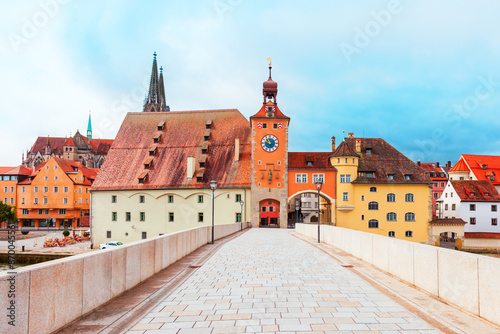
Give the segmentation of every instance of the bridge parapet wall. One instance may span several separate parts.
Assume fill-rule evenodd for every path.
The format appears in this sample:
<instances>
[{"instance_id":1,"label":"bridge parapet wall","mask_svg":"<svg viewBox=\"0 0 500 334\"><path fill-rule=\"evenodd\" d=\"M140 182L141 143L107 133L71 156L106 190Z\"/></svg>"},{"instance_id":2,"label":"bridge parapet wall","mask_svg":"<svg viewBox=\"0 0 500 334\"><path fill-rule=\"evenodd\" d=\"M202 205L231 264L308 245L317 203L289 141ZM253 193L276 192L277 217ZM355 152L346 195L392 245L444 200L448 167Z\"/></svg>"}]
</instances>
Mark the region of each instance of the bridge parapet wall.
<instances>
[{"instance_id":1,"label":"bridge parapet wall","mask_svg":"<svg viewBox=\"0 0 500 334\"><path fill-rule=\"evenodd\" d=\"M195 250L211 241L211 226L205 226L139 241L115 248L87 253L16 269L17 274L13 275L4 272L0 273L0 308L4 310L4 315L0 325L0 333L50 333L61 328L142 282ZM226 225L215 225L215 239L219 239L234 233L242 228L242 224L228 224ZM9 319L5 317L12 300L15 304L15 327L8 324ZM7 297L12 286L16 297ZM248 225L243 223L243 229ZM14 276L14 281L8 280Z\"/></svg>"},{"instance_id":2,"label":"bridge parapet wall","mask_svg":"<svg viewBox=\"0 0 500 334\"><path fill-rule=\"evenodd\" d=\"M441 248L419 243L410 242L368 233L334 226L321 225L321 241L336 247L436 296L460 308L500 325L500 281L497 276L500 271L500 259ZM317 225L301 224L296 224L296 232L303 235L317 239Z\"/></svg>"}]
</instances>

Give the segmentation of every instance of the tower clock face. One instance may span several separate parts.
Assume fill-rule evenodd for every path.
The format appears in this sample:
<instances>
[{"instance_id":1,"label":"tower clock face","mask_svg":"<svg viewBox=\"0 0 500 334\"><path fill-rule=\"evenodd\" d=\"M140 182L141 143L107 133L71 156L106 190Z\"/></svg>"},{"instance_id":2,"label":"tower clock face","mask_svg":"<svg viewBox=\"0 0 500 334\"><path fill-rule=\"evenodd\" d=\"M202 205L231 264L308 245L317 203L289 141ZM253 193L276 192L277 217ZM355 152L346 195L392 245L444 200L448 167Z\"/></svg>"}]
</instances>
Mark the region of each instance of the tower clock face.
<instances>
[{"instance_id":1,"label":"tower clock face","mask_svg":"<svg viewBox=\"0 0 500 334\"><path fill-rule=\"evenodd\" d=\"M279 144L276 136L269 134L265 136L264 136L261 141L261 145L264 150L268 152L272 152L276 150L277 149Z\"/></svg>"}]
</instances>

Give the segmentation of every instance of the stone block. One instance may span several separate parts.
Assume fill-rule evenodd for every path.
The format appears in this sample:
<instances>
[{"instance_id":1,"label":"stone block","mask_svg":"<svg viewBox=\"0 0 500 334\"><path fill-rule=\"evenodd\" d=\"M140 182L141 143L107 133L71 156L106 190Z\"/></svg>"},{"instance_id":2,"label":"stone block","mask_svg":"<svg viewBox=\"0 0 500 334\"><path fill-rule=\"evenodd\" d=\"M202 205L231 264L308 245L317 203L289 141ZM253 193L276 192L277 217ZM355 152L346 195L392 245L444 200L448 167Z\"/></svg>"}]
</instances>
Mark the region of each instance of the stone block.
<instances>
[{"instance_id":1,"label":"stone block","mask_svg":"<svg viewBox=\"0 0 500 334\"><path fill-rule=\"evenodd\" d=\"M479 288L479 297L480 303L479 307L480 311L480 316L489 320L497 324L500 324L500 300L499 296L500 286L500 282L498 276L500 272L500 259L496 258L489 258L481 256L478 261L479 276L479 280L478 284Z\"/></svg>"},{"instance_id":2,"label":"stone block","mask_svg":"<svg viewBox=\"0 0 500 334\"><path fill-rule=\"evenodd\" d=\"M127 247L118 247L111 250L111 264L112 268L111 283L111 290L110 297L113 298L124 292L126 289L127 263Z\"/></svg>"},{"instance_id":3,"label":"stone block","mask_svg":"<svg viewBox=\"0 0 500 334\"><path fill-rule=\"evenodd\" d=\"M478 256L440 248L438 251L438 266L439 288L439 296L453 304L475 314L479 314L479 310L478 297L479 293L478 280Z\"/></svg>"},{"instance_id":4,"label":"stone block","mask_svg":"<svg viewBox=\"0 0 500 334\"><path fill-rule=\"evenodd\" d=\"M417 244L414 247L414 284L420 288L434 295L438 296L438 248L433 246Z\"/></svg>"},{"instance_id":5,"label":"stone block","mask_svg":"<svg viewBox=\"0 0 500 334\"><path fill-rule=\"evenodd\" d=\"M141 282L152 276L155 272L155 240L147 240L140 243L140 278Z\"/></svg>"},{"instance_id":6,"label":"stone block","mask_svg":"<svg viewBox=\"0 0 500 334\"><path fill-rule=\"evenodd\" d=\"M390 239L387 237L376 235L374 235L372 240L373 244L373 260L373 264L380 269L385 271L389 271L389 243Z\"/></svg>"},{"instance_id":7,"label":"stone block","mask_svg":"<svg viewBox=\"0 0 500 334\"><path fill-rule=\"evenodd\" d=\"M20 268L15 268L16 275L10 275L3 271L0 275L0 292L2 297L0 299L0 306L3 314L2 319L2 323L0 327L0 333L19 334L28 332L28 321L30 292L30 271L24 270ZM7 316L11 313L8 309L12 305L10 301L14 301L14 319L9 319ZM8 322L14 320L15 326L9 325ZM12 279L9 282L8 279Z\"/></svg>"},{"instance_id":8,"label":"stone block","mask_svg":"<svg viewBox=\"0 0 500 334\"><path fill-rule=\"evenodd\" d=\"M89 254L83 258L83 302L82 313L85 314L90 311L108 301L111 299L112 266L112 253L114 249L108 251L96 252Z\"/></svg>"},{"instance_id":9,"label":"stone block","mask_svg":"<svg viewBox=\"0 0 500 334\"><path fill-rule=\"evenodd\" d=\"M414 280L414 276L413 247L414 243L412 242L394 239L388 239L389 264L388 271L392 274L412 284Z\"/></svg>"},{"instance_id":10,"label":"stone block","mask_svg":"<svg viewBox=\"0 0 500 334\"><path fill-rule=\"evenodd\" d=\"M131 288L140 283L141 279L141 246L138 242L134 244L126 245L127 254L126 255L126 282L125 280L126 290Z\"/></svg>"}]
</instances>

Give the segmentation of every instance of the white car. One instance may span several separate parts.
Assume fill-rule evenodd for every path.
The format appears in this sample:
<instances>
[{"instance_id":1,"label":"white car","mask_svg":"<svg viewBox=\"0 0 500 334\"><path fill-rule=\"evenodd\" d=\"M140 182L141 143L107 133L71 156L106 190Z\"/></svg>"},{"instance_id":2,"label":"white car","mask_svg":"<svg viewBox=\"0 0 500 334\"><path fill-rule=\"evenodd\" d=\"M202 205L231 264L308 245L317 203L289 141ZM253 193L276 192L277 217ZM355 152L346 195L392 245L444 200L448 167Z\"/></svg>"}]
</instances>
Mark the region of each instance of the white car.
<instances>
[{"instance_id":1,"label":"white car","mask_svg":"<svg viewBox=\"0 0 500 334\"><path fill-rule=\"evenodd\" d=\"M123 245L123 243L118 241L112 241L102 244L100 244L99 248L102 249L104 249L116 247Z\"/></svg>"}]
</instances>

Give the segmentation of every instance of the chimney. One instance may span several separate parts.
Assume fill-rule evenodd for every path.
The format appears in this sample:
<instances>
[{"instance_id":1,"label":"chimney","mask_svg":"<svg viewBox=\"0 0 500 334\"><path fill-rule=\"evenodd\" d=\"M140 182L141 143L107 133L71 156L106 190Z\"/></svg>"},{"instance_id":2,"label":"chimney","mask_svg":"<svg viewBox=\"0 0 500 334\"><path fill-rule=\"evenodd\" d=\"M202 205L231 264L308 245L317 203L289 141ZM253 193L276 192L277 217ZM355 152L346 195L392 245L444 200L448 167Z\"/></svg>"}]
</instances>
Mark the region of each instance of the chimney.
<instances>
[{"instance_id":1,"label":"chimney","mask_svg":"<svg viewBox=\"0 0 500 334\"><path fill-rule=\"evenodd\" d=\"M448 161L446 165L446 167L452 168L451 167L451 161Z\"/></svg>"},{"instance_id":2,"label":"chimney","mask_svg":"<svg viewBox=\"0 0 500 334\"><path fill-rule=\"evenodd\" d=\"M191 157L187 157L187 171L186 176L187 174L187 179L192 179L194 175L195 171L195 163L196 165L195 157L189 156Z\"/></svg>"},{"instance_id":3,"label":"chimney","mask_svg":"<svg viewBox=\"0 0 500 334\"><path fill-rule=\"evenodd\" d=\"M332 152L334 152L336 147L336 140L335 136L332 136L331 141L332 148Z\"/></svg>"},{"instance_id":4,"label":"chimney","mask_svg":"<svg viewBox=\"0 0 500 334\"><path fill-rule=\"evenodd\" d=\"M440 167L440 165L438 161L436 164L437 167Z\"/></svg>"},{"instance_id":5,"label":"chimney","mask_svg":"<svg viewBox=\"0 0 500 334\"><path fill-rule=\"evenodd\" d=\"M351 138L353 138L354 133L353 132L349 132L351 133L348 133L348 137Z\"/></svg>"},{"instance_id":6,"label":"chimney","mask_svg":"<svg viewBox=\"0 0 500 334\"><path fill-rule=\"evenodd\" d=\"M361 139L359 138L357 139L356 140L356 153L361 153ZM349 133L349 137L353 138L352 137L353 133Z\"/></svg>"},{"instance_id":7,"label":"chimney","mask_svg":"<svg viewBox=\"0 0 500 334\"><path fill-rule=\"evenodd\" d=\"M234 162L238 162L239 160L240 151L240 147L239 138L235 138L235 149L234 158Z\"/></svg>"},{"instance_id":8,"label":"chimney","mask_svg":"<svg viewBox=\"0 0 500 334\"><path fill-rule=\"evenodd\" d=\"M418 166L421 166L421 162L419 158L417 162Z\"/></svg>"}]
</instances>

